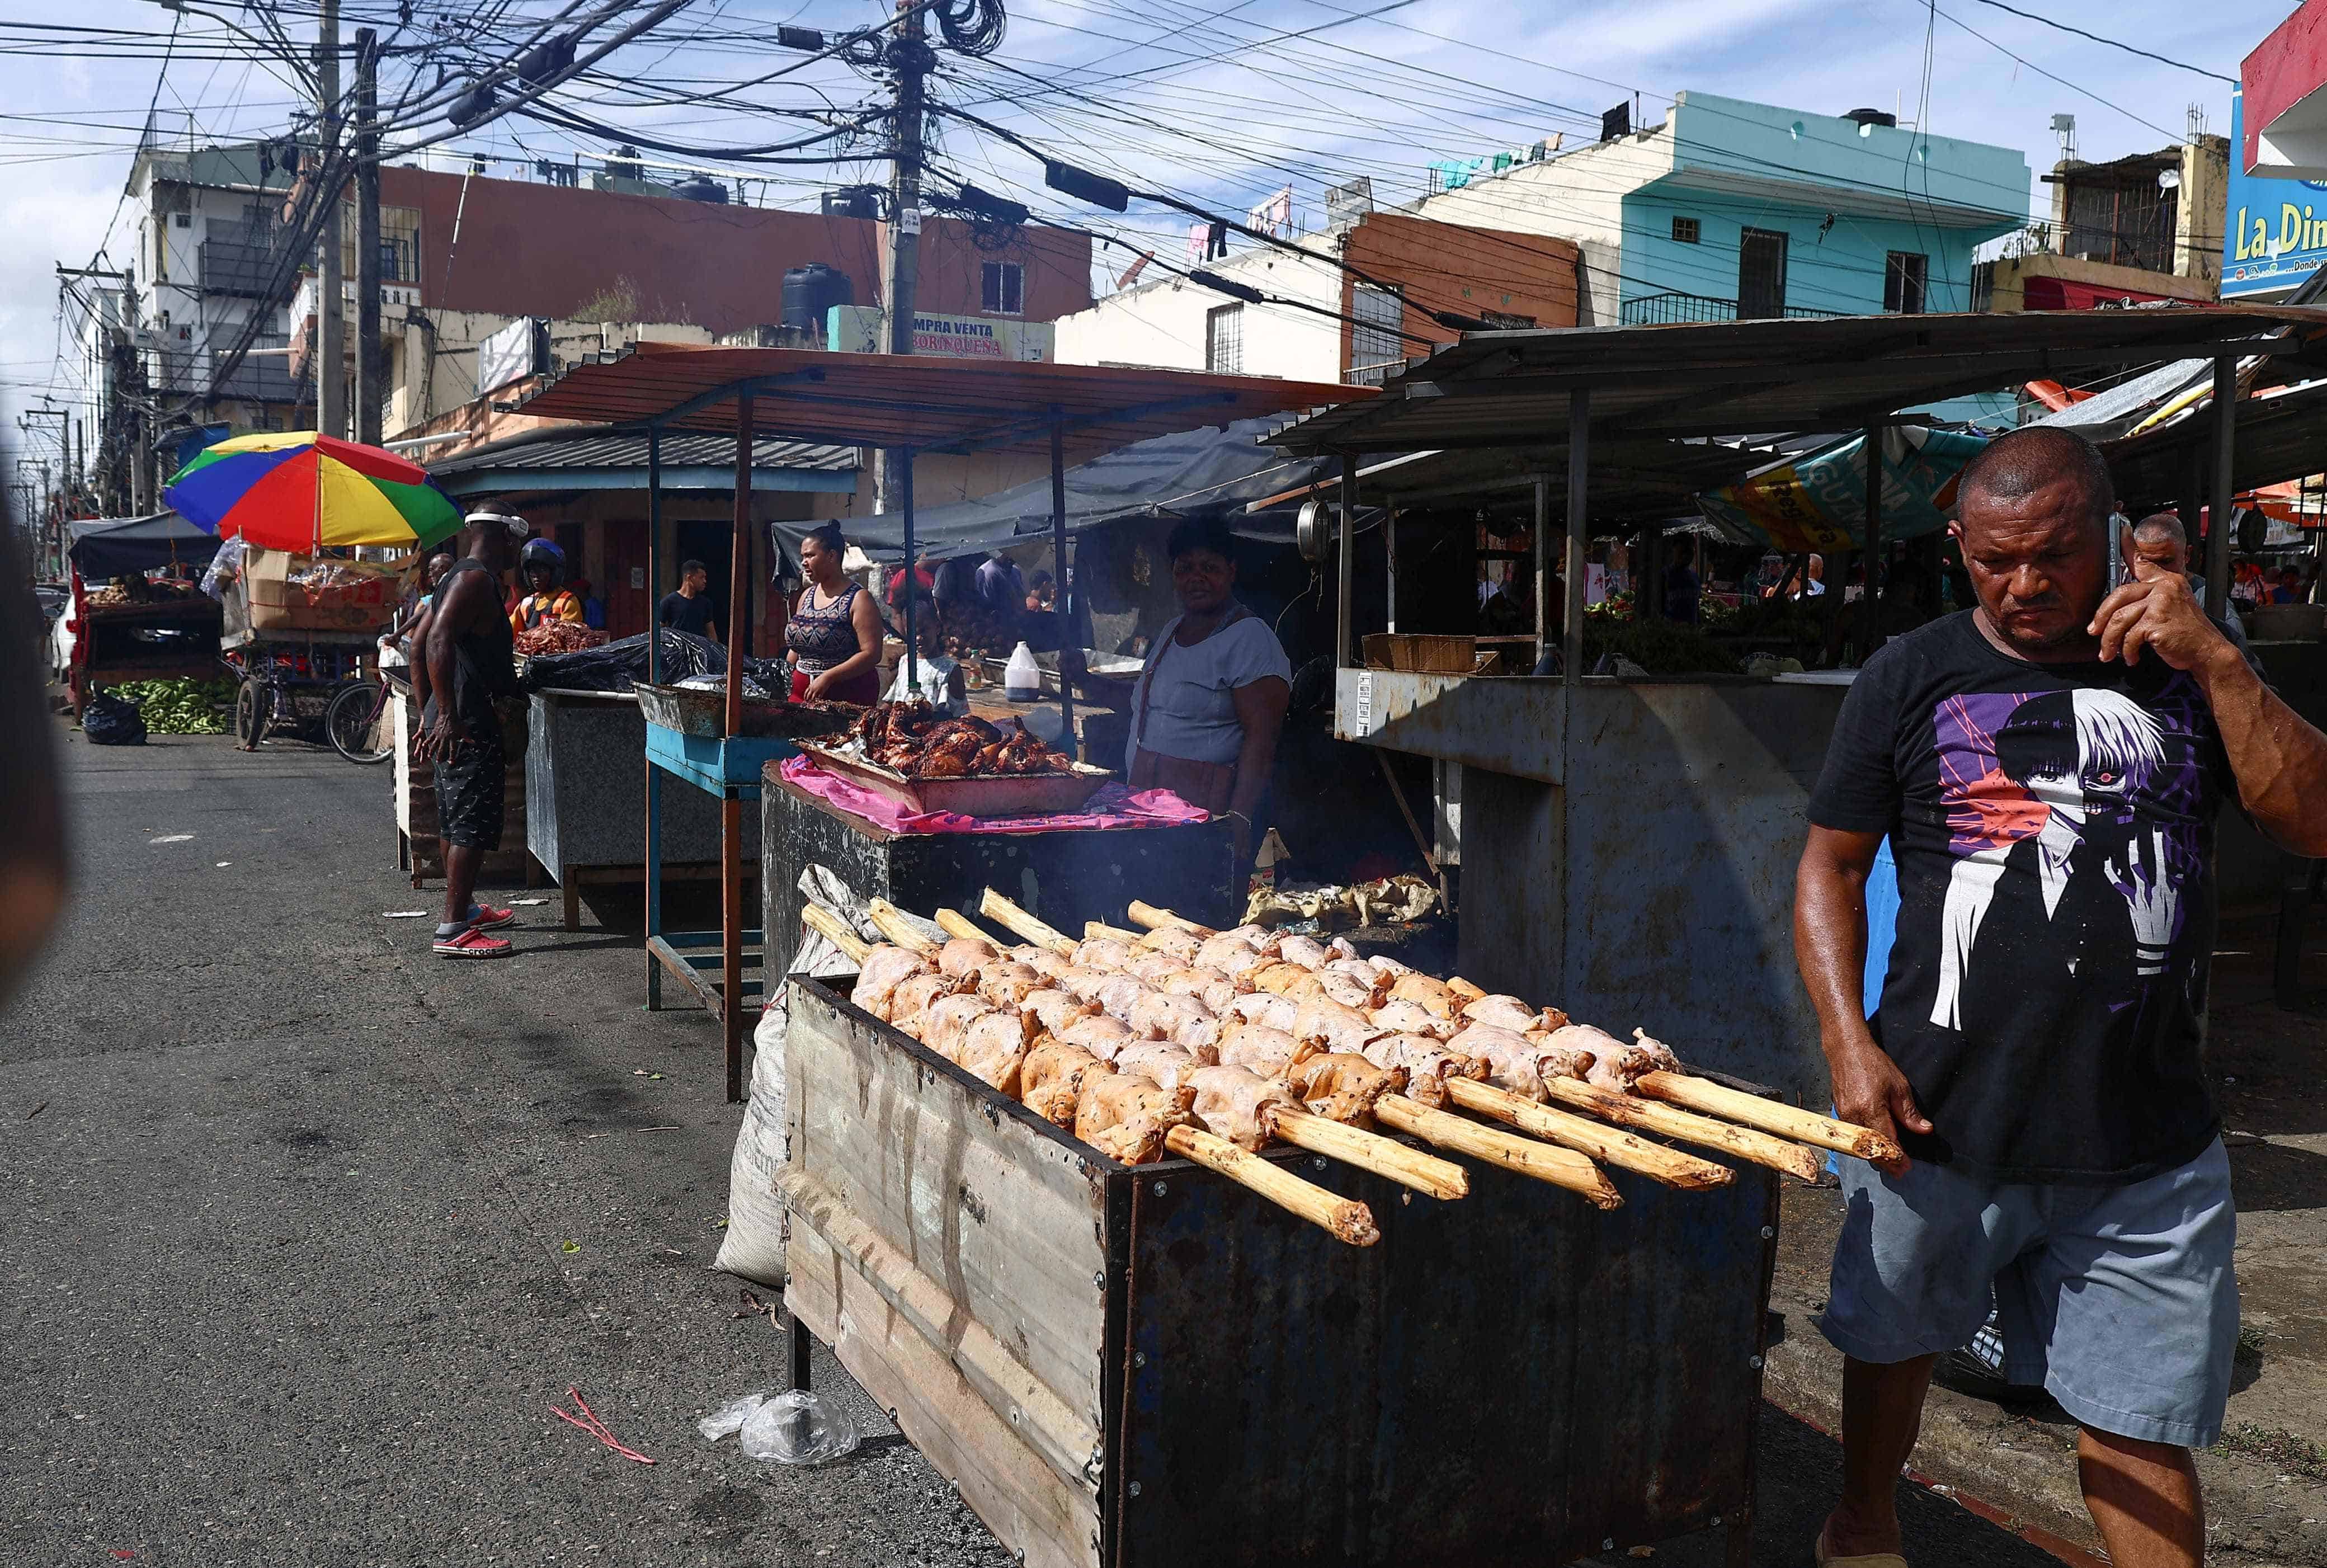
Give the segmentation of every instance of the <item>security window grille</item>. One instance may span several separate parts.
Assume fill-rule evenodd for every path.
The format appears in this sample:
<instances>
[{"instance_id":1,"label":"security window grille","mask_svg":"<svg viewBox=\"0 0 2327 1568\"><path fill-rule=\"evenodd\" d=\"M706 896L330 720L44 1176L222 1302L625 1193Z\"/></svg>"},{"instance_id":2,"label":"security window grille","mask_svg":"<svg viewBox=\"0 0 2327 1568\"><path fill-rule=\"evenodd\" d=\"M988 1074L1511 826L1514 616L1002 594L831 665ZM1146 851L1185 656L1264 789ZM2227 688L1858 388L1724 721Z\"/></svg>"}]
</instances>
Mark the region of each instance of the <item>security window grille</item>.
<instances>
[{"instance_id":1,"label":"security window grille","mask_svg":"<svg viewBox=\"0 0 2327 1568\"><path fill-rule=\"evenodd\" d=\"M1783 232L1748 228L1742 230L1739 257L1739 276L1736 317L1741 320L1781 317L1785 313L1789 236Z\"/></svg>"},{"instance_id":2,"label":"security window grille","mask_svg":"<svg viewBox=\"0 0 2327 1568\"><path fill-rule=\"evenodd\" d=\"M1395 291L1359 285L1353 291L1352 313L1357 324L1351 328L1350 356L1345 379L1350 383L1377 386L1402 361L1403 354L1398 330L1403 319L1403 299Z\"/></svg>"},{"instance_id":3,"label":"security window grille","mask_svg":"<svg viewBox=\"0 0 2327 1568\"><path fill-rule=\"evenodd\" d=\"M1925 310L1926 284L1928 258L1923 253L1887 252L1883 309L1887 313L1922 313Z\"/></svg>"},{"instance_id":4,"label":"security window grille","mask_svg":"<svg viewBox=\"0 0 2327 1568\"><path fill-rule=\"evenodd\" d=\"M1242 370L1241 350L1241 318L1243 306L1239 303L1210 309L1206 322L1206 369L1208 372L1220 374L1240 374Z\"/></svg>"},{"instance_id":5,"label":"security window grille","mask_svg":"<svg viewBox=\"0 0 2327 1568\"><path fill-rule=\"evenodd\" d=\"M1018 315L1023 313L1023 267L1019 263L988 263L982 266L981 309L987 314Z\"/></svg>"},{"instance_id":6,"label":"security window grille","mask_svg":"<svg viewBox=\"0 0 2327 1568\"><path fill-rule=\"evenodd\" d=\"M1671 238L1676 243L1698 244L1701 240L1700 220L1696 218L1676 216L1671 219Z\"/></svg>"}]
</instances>

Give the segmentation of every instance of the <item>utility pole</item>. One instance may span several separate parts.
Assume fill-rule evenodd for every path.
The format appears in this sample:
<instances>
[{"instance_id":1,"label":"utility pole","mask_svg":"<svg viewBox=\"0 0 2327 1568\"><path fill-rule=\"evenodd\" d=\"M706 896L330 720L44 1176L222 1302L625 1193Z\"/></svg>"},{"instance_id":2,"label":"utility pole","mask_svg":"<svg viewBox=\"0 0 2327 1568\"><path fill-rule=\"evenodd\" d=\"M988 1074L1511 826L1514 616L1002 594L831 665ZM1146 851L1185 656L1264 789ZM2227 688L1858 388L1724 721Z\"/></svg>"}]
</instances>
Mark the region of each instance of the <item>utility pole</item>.
<instances>
[{"instance_id":1,"label":"utility pole","mask_svg":"<svg viewBox=\"0 0 2327 1568\"><path fill-rule=\"evenodd\" d=\"M357 79L355 89L357 220L357 292L355 440L377 446L382 439L380 322L380 220L378 154L379 138L376 126L378 42L376 30L361 27L356 32Z\"/></svg>"},{"instance_id":2,"label":"utility pole","mask_svg":"<svg viewBox=\"0 0 2327 1568\"><path fill-rule=\"evenodd\" d=\"M920 197L926 108L926 74L931 62L924 10L911 0L896 0L895 9L902 21L888 47L889 60L897 71L888 244L883 279L883 303L887 316L887 352L911 354L921 219ZM876 468L876 511L887 512L898 507L906 481L899 471L911 460L909 451L883 450Z\"/></svg>"},{"instance_id":3,"label":"utility pole","mask_svg":"<svg viewBox=\"0 0 2327 1568\"><path fill-rule=\"evenodd\" d=\"M333 185L318 191L327 214L322 228L316 354L318 429L323 435L344 439L348 433L345 406L345 354L340 187ZM322 163L327 167L341 145L344 131L340 98L340 0L322 0L316 57Z\"/></svg>"}]
</instances>

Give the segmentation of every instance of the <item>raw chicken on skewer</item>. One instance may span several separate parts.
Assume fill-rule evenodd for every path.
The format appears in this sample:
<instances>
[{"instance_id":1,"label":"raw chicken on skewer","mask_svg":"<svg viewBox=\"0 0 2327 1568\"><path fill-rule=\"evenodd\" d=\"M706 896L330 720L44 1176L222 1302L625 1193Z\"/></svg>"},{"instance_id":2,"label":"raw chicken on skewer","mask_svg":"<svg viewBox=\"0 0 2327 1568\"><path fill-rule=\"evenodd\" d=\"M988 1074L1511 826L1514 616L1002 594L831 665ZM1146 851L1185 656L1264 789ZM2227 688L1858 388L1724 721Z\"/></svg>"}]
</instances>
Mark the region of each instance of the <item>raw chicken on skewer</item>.
<instances>
[{"instance_id":1,"label":"raw chicken on skewer","mask_svg":"<svg viewBox=\"0 0 2327 1568\"><path fill-rule=\"evenodd\" d=\"M1439 1198L1461 1197L1468 1190L1468 1176L1460 1167L1355 1127L1344 1127L1294 1104L1295 1114L1276 1118L1276 1136L1315 1153L1332 1155ZM1132 1031L1152 1031L1168 1019L1174 1022L1173 1031L1156 1037L1151 1043L1167 1042L1190 1053L1199 1069L1218 1059L1219 1042L1231 1033L1261 1036L1251 1025L1230 1031L1191 998L1144 990L1130 1006ZM980 911L1033 939L1042 940L1040 923L988 890ZM1121 1066L1127 1052L1137 1058L1138 1044L1127 1041L1097 1045L1088 1038L1074 1041L1098 1056ZM1059 1038L1072 1039L1079 1031L1088 1035L1099 1020L1073 1020ZM1372 1106L1364 1096L1347 1096L1329 1106L1351 1105L1359 1115ZM1285 1057L1294 1055L1288 1041Z\"/></svg>"},{"instance_id":2,"label":"raw chicken on skewer","mask_svg":"<svg viewBox=\"0 0 2327 1568\"><path fill-rule=\"evenodd\" d=\"M1466 984L1440 985L1390 959L1375 966L1394 983L1412 975L1405 994L1385 1002L1369 1014L1373 1034L1344 1011L1311 1007L1306 1022L1312 1035L1359 1051L1378 1066L1404 1068L1411 1078L1407 1097L1428 1109L1444 1109L1449 1103L1671 1186L1693 1190L1725 1184L1734 1174L1724 1167L1541 1105L1565 1089L1588 1087L1582 1080L1598 1060L1594 1051L1550 1043L1551 1030L1565 1026L1565 1015L1553 1009L1537 1013L1519 998L1488 994ZM1663 1106L1643 1107L1655 1128L1800 1175L1808 1168L1794 1145L1699 1118L1676 1123ZM1325 966L1340 962L1339 949L1302 937L1281 941L1280 954ZM1135 919L1178 919L1167 911L1139 905ZM1608 1040L1595 1030L1578 1039L1578 1045Z\"/></svg>"},{"instance_id":3,"label":"raw chicken on skewer","mask_svg":"<svg viewBox=\"0 0 2327 1568\"><path fill-rule=\"evenodd\" d=\"M1458 978L1443 984L1457 1003L1451 1016L1539 1037L1539 1042L1583 1051L1590 1060L1580 1081L1545 1086L1551 1097L1598 1114L1607 1106L1609 1092L1626 1092L1627 1104L1640 1110L1639 1096L1723 1116L1751 1129L1873 1160L1886 1160L1900 1153L1896 1144L1868 1129L1786 1106L1686 1074L1669 1049L1638 1029L1633 1042L1621 1041L1599 1031L1574 1026L1557 1008L1543 1010L1533 1028L1513 1029L1529 1011L1522 999L1491 994ZM1644 1116L1630 1112L1609 1118L1724 1150L1816 1181L1819 1162L1764 1137L1733 1137L1741 1129L1684 1113L1664 1114L1661 1106ZM1439 983L1406 985L1409 972L1391 959L1387 965L1400 975L1391 997L1416 1000L1435 1013L1443 1003L1431 988ZM1135 903L1129 908L1134 921L1159 929L1166 926L1199 934L1205 929L1165 910ZM1286 938L1279 942L1280 957L1311 959L1319 945Z\"/></svg>"},{"instance_id":4,"label":"raw chicken on skewer","mask_svg":"<svg viewBox=\"0 0 2327 1568\"><path fill-rule=\"evenodd\" d=\"M1380 1237L1369 1209L1361 1202L1341 1199L1189 1123L1193 1089L1166 1090L1143 1077L1117 1073L1097 1059L1058 1041L1045 1042L1007 1053L1010 1071L1006 1087L991 1077L985 1081L1028 1104L1047 1119L1112 1158L1129 1163L1152 1162L1167 1152L1219 1171L1351 1246L1371 1246ZM863 966L893 949L867 945L826 911L811 907L805 919ZM899 920L892 929L928 941ZM896 960L880 959L883 970L902 968ZM893 928L876 913L875 919L887 935ZM979 1018L1005 1018L1001 1010L991 1010ZM966 1037L979 1025L974 1019L963 1030Z\"/></svg>"},{"instance_id":5,"label":"raw chicken on skewer","mask_svg":"<svg viewBox=\"0 0 2327 1568\"><path fill-rule=\"evenodd\" d=\"M1590 1160L1575 1153L1469 1122L1397 1093L1378 1091L1358 1101L1356 1113L1423 1140L1575 1191L1603 1209L1621 1205L1621 1197ZM1358 1071L1376 1075L1385 1070L1360 1055L1361 1045L1382 1033L1362 1012L1316 993L1299 1003L1294 1029L1289 1032L1252 1025L1227 1030L1218 1038L1224 1063L1257 1070L1256 1076L1278 1076L1299 1070L1300 1063L1321 1050L1340 1051ZM1041 940L1046 929L989 888L981 903L981 912L1031 939ZM1306 1147L1309 1129L1289 1123L1282 1135ZM1329 1096L1319 1103L1332 1109L1350 1103ZM1257 933L1239 931L1215 935L1249 939ZM1404 1181L1396 1171L1375 1165L1378 1172ZM1146 906L1134 906L1135 919ZM1402 1148L1383 1139L1388 1149ZM1405 1087L1402 1071L1396 1087Z\"/></svg>"}]
</instances>

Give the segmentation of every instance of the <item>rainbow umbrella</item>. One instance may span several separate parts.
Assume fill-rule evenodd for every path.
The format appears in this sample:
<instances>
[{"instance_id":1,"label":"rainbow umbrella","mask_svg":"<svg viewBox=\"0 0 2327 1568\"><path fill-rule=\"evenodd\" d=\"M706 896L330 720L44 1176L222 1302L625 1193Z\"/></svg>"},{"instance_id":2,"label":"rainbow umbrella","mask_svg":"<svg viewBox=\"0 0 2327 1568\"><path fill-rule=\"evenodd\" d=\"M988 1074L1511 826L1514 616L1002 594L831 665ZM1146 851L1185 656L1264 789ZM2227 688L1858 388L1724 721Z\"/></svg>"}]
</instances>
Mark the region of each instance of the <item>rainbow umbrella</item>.
<instances>
[{"instance_id":1,"label":"rainbow umbrella","mask_svg":"<svg viewBox=\"0 0 2327 1568\"><path fill-rule=\"evenodd\" d=\"M251 545L278 550L310 551L322 546L430 546L458 530L462 515L453 502L430 482L424 469L385 450L304 432L279 432L238 436L207 447L181 469L165 488L164 499L180 515L223 538L238 536Z\"/></svg>"}]
</instances>

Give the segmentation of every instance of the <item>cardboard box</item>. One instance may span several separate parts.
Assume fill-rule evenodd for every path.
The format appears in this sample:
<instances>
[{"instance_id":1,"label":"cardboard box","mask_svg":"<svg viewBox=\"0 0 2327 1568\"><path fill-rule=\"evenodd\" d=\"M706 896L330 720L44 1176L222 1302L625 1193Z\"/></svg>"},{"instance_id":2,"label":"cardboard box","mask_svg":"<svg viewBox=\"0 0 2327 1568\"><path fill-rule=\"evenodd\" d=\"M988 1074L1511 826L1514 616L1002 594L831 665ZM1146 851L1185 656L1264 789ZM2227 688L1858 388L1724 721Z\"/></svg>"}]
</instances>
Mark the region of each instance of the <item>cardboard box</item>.
<instances>
[{"instance_id":1,"label":"cardboard box","mask_svg":"<svg viewBox=\"0 0 2327 1568\"><path fill-rule=\"evenodd\" d=\"M369 631L385 629L392 621L405 589L404 563L379 564L254 548L246 550L243 566L244 593L252 631Z\"/></svg>"}]
</instances>

